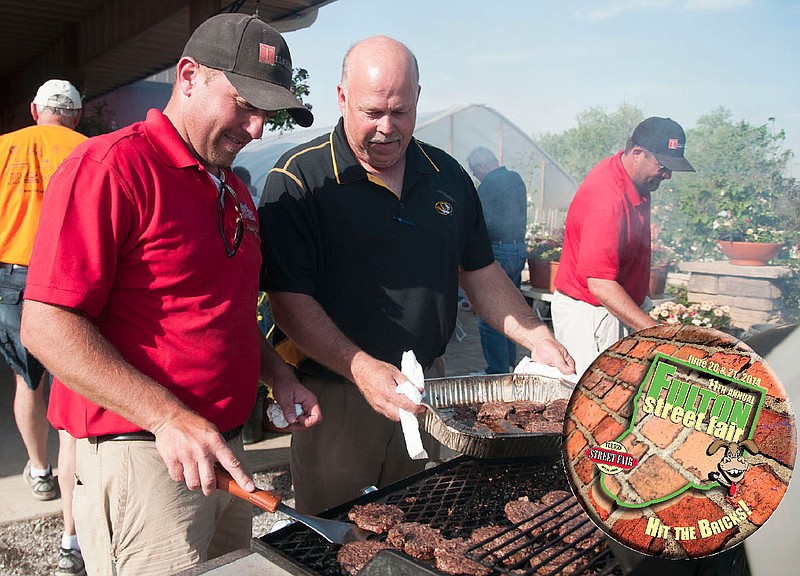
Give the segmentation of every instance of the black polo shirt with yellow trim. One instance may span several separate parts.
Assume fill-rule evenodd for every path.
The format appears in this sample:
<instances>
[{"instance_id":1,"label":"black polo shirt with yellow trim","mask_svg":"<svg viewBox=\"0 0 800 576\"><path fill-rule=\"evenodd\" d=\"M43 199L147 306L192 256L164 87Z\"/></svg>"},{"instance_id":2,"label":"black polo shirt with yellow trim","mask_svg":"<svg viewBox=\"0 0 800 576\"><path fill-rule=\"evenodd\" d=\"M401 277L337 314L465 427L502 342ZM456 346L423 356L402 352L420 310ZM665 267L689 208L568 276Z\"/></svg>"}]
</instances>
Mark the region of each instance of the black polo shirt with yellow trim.
<instances>
[{"instance_id":1,"label":"black polo shirt with yellow trim","mask_svg":"<svg viewBox=\"0 0 800 576\"><path fill-rule=\"evenodd\" d=\"M270 172L264 188L265 204L260 210L264 272L262 290L308 294L315 298L339 329L359 347L376 358L399 366L403 351L412 350L425 368L443 353L457 322L458 270L477 270L494 262L480 203L474 185L458 162L443 151L412 138L408 146L403 186L400 198L361 166L347 143L341 118L334 131L287 152Z\"/></svg>"}]
</instances>

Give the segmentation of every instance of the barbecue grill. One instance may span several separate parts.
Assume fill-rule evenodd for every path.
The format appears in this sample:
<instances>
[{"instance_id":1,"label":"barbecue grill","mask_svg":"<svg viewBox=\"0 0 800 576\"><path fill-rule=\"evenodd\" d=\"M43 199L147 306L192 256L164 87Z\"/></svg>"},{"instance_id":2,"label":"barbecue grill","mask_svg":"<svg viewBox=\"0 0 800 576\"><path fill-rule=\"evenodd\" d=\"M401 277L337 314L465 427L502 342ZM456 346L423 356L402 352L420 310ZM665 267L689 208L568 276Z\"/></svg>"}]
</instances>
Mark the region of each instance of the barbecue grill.
<instances>
[{"instance_id":1,"label":"barbecue grill","mask_svg":"<svg viewBox=\"0 0 800 576\"><path fill-rule=\"evenodd\" d=\"M462 456L327 511L320 516L346 521L348 511L355 505L377 502L396 505L406 512L405 520L423 523L438 529L447 538L468 537L475 528L490 525L519 528L522 535L518 540L510 541L501 535L477 544L467 555L492 569L493 574L564 574L622 574L619 564L605 543L582 550L579 545L582 539L592 537L588 533L567 545L563 541L564 535L536 534L536 527L551 522L557 526L571 521L570 530L586 532L586 528L594 525L576 501L557 503L529 520L512 525L506 518L504 507L507 502L525 496L534 500L553 490L570 490L560 460L556 457L493 459L478 459L468 456ZM253 541L253 549L291 574L338 576L343 575L336 558L339 546L331 544L303 525L294 524ZM381 551L362 571L362 575L443 575L430 564L414 560L396 551ZM501 560L524 549L525 559L506 566ZM374 537L384 540L385 534Z\"/></svg>"}]
</instances>

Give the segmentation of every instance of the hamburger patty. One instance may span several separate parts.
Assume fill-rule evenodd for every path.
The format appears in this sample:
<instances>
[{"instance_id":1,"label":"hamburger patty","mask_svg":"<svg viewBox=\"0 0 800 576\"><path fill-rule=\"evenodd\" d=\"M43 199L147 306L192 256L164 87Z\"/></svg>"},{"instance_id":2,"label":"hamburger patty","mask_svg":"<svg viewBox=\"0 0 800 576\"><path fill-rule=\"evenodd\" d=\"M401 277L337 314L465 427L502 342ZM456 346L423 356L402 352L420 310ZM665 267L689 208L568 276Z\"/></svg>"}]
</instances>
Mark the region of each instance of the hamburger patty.
<instances>
[{"instance_id":1,"label":"hamburger patty","mask_svg":"<svg viewBox=\"0 0 800 576\"><path fill-rule=\"evenodd\" d=\"M387 532L390 528L404 520L405 514L400 508L394 505L375 503L360 505L354 505L348 513L348 518L361 528L372 532L379 533Z\"/></svg>"},{"instance_id":2,"label":"hamburger patty","mask_svg":"<svg viewBox=\"0 0 800 576\"><path fill-rule=\"evenodd\" d=\"M531 550L527 546L517 549L527 542L527 536L515 528L505 528L500 526L491 525L477 528L471 533L470 540L474 545L489 540L474 552L478 554L489 553L494 556L504 564L510 566L524 562ZM505 544L501 548L497 549L500 544Z\"/></svg>"},{"instance_id":3,"label":"hamburger patty","mask_svg":"<svg viewBox=\"0 0 800 576\"><path fill-rule=\"evenodd\" d=\"M484 565L471 559L466 556L467 552L473 544L472 541L462 538L454 538L456 539L443 540L435 549L434 553L436 561L436 568L447 574L462 576L486 576L491 573L491 569ZM484 559L487 561L492 561L491 556Z\"/></svg>"},{"instance_id":4,"label":"hamburger patty","mask_svg":"<svg viewBox=\"0 0 800 576\"><path fill-rule=\"evenodd\" d=\"M386 541L391 546L403 551L413 557L423 560L430 560L434 559L434 552L437 545L441 543L444 539L438 530L428 525L415 522L402 522L394 526L389 530Z\"/></svg>"},{"instance_id":5,"label":"hamburger patty","mask_svg":"<svg viewBox=\"0 0 800 576\"><path fill-rule=\"evenodd\" d=\"M533 536L549 532L553 529L556 521L551 518L543 522L544 518L549 518L552 514L546 512L542 512L546 507L539 501L530 501L526 495L516 500L510 501L506 503L504 509L506 516L511 523L515 525L519 524L518 529L524 532L528 532Z\"/></svg>"},{"instance_id":6,"label":"hamburger patty","mask_svg":"<svg viewBox=\"0 0 800 576\"><path fill-rule=\"evenodd\" d=\"M351 576L356 576L361 569L369 562L379 550L391 548L387 543L376 540L370 540L368 541L355 541L344 544L337 554L337 560L344 571Z\"/></svg>"}]
</instances>

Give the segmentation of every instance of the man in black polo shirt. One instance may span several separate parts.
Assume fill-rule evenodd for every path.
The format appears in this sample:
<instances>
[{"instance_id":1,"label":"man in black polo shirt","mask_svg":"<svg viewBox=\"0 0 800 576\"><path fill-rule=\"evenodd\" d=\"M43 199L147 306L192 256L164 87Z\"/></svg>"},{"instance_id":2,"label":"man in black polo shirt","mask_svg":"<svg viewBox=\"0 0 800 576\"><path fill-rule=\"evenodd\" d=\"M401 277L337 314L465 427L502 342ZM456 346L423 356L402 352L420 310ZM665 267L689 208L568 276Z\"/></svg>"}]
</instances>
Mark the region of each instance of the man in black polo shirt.
<instances>
[{"instance_id":1,"label":"man in black polo shirt","mask_svg":"<svg viewBox=\"0 0 800 576\"><path fill-rule=\"evenodd\" d=\"M573 373L573 360L536 316L493 258L478 197L470 178L452 157L413 138L419 89L417 61L405 45L386 37L372 37L357 44L345 55L338 97L342 118L333 132L286 153L270 173L264 191L266 205L260 210L265 269L264 289L268 290L276 323L289 339L277 345L287 359L297 366L302 383L315 392L323 412L323 422L314 429L292 436L291 467L298 510L315 513L358 496L358 490L371 484L381 487L424 469L425 460L410 460L405 449L397 410L422 411L395 388L406 379L398 368L404 350L412 350L429 377L435 374L436 361L443 353L456 324L459 283L480 317L532 351L537 360Z\"/></svg>"}]
</instances>

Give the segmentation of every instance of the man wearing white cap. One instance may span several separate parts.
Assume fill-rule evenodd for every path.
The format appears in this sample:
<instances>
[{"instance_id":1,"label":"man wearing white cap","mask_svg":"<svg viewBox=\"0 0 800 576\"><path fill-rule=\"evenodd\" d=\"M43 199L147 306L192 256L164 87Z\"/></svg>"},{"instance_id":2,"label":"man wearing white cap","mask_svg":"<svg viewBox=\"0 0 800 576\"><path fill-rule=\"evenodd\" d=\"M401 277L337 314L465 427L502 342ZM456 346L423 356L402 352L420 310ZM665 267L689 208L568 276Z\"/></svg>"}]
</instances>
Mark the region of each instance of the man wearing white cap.
<instances>
[{"instance_id":1,"label":"man wearing white cap","mask_svg":"<svg viewBox=\"0 0 800 576\"><path fill-rule=\"evenodd\" d=\"M223 13L204 22L192 34L176 67L176 82L164 111L150 110L145 120L91 140L72 153L51 182L31 260L21 338L54 376L48 413L51 424L77 437L75 515L88 574L108 576L173 574L233 550L250 547L252 505L216 490L215 467L225 468L245 491L256 489L244 461L242 430L254 404L259 380L271 385L279 406L302 405L304 415L289 414L290 431L312 426L321 418L317 401L260 335L255 316L261 260L258 218L249 191L230 167L239 150L261 136L267 116L285 109L300 125L310 125L314 117L291 92L292 63L288 48L279 33L255 16Z\"/></svg>"},{"instance_id":2,"label":"man wearing white cap","mask_svg":"<svg viewBox=\"0 0 800 576\"><path fill-rule=\"evenodd\" d=\"M58 491L46 453L49 425L46 418L45 383L45 368L22 344L20 338L20 326L23 293L25 288L29 262L40 215L45 190L51 177L68 154L87 137L74 131L80 119L82 104L78 90L67 80L51 79L40 86L30 107L31 114L36 124L0 137L0 270L0 331L4 345L1 349L9 365L16 373L15 418L29 457L23 475L37 500L50 500L58 497ZM74 459L74 439L64 432L59 432L59 476L64 502L64 528L57 576L85 574L75 534L71 511L71 488L63 483L71 479Z\"/></svg>"}]
</instances>

